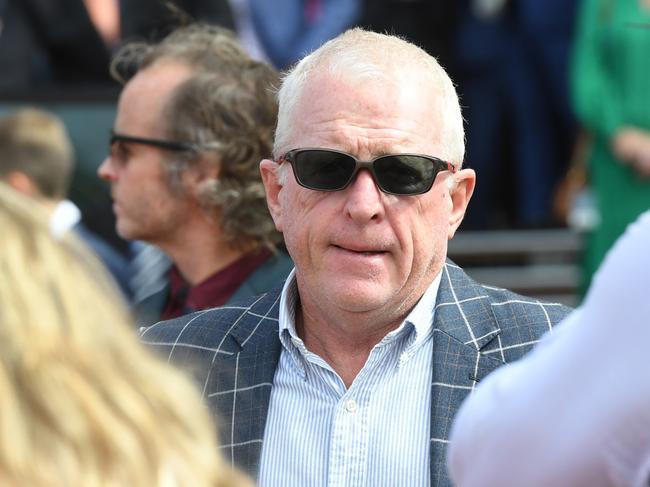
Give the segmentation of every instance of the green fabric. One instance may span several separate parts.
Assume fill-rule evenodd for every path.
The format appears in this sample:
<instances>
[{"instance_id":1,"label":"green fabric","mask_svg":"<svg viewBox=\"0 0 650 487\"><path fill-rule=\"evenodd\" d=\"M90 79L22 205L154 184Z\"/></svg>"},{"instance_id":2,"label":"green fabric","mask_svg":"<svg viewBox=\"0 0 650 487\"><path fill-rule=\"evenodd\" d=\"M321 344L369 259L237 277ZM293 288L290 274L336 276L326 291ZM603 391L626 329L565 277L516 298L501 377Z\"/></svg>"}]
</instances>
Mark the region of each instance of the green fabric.
<instances>
[{"instance_id":1,"label":"green fabric","mask_svg":"<svg viewBox=\"0 0 650 487\"><path fill-rule=\"evenodd\" d=\"M580 121L595 137L588 164L590 182L602 221L587 239L584 260L584 280L586 286L609 248L631 222L642 212L650 207L650 180L640 178L634 170L618 161L610 151L610 137L623 126L632 126L650 131L650 9L641 7L640 0L583 0L576 35L572 77L572 94L574 107Z\"/></svg>"}]
</instances>

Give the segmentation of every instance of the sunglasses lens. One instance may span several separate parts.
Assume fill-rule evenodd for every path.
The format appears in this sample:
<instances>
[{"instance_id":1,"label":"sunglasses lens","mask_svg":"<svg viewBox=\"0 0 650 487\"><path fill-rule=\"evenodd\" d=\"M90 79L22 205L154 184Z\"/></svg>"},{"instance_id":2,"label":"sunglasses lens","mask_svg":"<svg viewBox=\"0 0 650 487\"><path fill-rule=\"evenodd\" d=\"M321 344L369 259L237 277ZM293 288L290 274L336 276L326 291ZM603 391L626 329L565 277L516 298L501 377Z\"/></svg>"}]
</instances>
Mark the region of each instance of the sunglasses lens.
<instances>
[{"instance_id":1,"label":"sunglasses lens","mask_svg":"<svg viewBox=\"0 0 650 487\"><path fill-rule=\"evenodd\" d=\"M303 185L309 188L319 190L329 191L342 189L349 180L355 169L355 161L349 156L335 152L323 150L306 150L295 153L293 162L296 178Z\"/></svg>"},{"instance_id":2,"label":"sunglasses lens","mask_svg":"<svg viewBox=\"0 0 650 487\"><path fill-rule=\"evenodd\" d=\"M378 158L374 164L375 172L379 185L384 191L395 194L408 195L424 193L430 189L438 171L431 160L421 156L411 155L393 155Z\"/></svg>"},{"instance_id":3,"label":"sunglasses lens","mask_svg":"<svg viewBox=\"0 0 650 487\"><path fill-rule=\"evenodd\" d=\"M402 154L400 155L389 155L377 158L373 163L372 169L378 185L384 192L400 195L413 195L425 193L430 189L438 172L447 168L446 163L420 155ZM335 191L343 189L349 183L357 167L357 162L352 156L331 150L311 149L306 149L293 152L291 158L296 179L302 185L311 189L325 191Z\"/></svg>"}]
</instances>

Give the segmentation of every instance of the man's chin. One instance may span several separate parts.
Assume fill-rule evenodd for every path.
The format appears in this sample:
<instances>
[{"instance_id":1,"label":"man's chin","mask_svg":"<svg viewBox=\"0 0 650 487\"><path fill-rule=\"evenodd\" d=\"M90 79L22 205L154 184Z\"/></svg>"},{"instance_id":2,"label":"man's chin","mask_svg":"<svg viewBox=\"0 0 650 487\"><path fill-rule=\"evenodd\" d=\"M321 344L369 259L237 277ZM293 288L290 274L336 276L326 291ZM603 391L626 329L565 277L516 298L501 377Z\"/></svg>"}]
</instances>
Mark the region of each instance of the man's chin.
<instances>
[{"instance_id":1,"label":"man's chin","mask_svg":"<svg viewBox=\"0 0 650 487\"><path fill-rule=\"evenodd\" d=\"M131 241L134 240L145 240L142 235L143 234L130 226L125 224L121 224L118 222L116 226L116 232L122 239Z\"/></svg>"}]
</instances>

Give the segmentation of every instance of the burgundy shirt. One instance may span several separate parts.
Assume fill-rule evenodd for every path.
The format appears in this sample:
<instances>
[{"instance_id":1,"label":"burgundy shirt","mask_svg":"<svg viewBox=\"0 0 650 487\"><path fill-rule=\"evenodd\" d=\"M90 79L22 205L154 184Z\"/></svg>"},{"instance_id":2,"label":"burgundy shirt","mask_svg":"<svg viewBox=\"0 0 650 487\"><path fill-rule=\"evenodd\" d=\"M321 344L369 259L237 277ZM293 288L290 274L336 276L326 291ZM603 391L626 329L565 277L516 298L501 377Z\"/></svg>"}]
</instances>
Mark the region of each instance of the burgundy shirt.
<instances>
[{"instance_id":1,"label":"burgundy shirt","mask_svg":"<svg viewBox=\"0 0 650 487\"><path fill-rule=\"evenodd\" d=\"M268 249L265 248L259 251L245 255L223 269L217 272L195 286L191 286L180 273L175 265L169 271L170 290L166 305L161 317L162 320L170 319L196 311L225 304L235 292L254 271L273 255Z\"/></svg>"}]
</instances>

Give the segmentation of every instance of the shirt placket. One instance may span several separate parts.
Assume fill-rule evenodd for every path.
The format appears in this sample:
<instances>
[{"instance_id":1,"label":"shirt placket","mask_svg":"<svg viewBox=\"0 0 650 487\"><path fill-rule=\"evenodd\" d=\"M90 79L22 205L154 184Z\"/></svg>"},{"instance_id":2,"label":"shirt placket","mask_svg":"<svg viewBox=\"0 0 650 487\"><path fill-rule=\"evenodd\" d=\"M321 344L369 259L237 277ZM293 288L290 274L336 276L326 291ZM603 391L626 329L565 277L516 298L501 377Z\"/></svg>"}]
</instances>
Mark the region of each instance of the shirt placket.
<instances>
[{"instance_id":1,"label":"shirt placket","mask_svg":"<svg viewBox=\"0 0 650 487\"><path fill-rule=\"evenodd\" d=\"M369 445L370 400L372 393L383 375L377 373L380 367L385 367L389 364L382 363L387 355L386 347L380 347L373 350L367 362L355 380L353 384L341 397L337 403L333 412L329 455L328 486L332 487L355 486L362 486L366 484L366 480Z\"/></svg>"}]
</instances>

